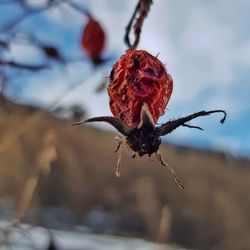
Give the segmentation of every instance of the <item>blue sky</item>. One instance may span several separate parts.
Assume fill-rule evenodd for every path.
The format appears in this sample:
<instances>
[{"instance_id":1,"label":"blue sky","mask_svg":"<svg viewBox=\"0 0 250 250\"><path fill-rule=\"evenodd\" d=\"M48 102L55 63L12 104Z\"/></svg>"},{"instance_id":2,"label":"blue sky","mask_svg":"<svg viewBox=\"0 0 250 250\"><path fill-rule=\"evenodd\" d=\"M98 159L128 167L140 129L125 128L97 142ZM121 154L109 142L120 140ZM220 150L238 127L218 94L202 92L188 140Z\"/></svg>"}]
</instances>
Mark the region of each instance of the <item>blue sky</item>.
<instances>
[{"instance_id":1,"label":"blue sky","mask_svg":"<svg viewBox=\"0 0 250 250\"><path fill-rule=\"evenodd\" d=\"M213 0L209 1L195 0L155 0L149 15L143 27L139 49L144 49L153 54L159 53L159 59L168 65L166 66L174 81L174 91L168 106L167 112L158 122L164 122L171 118L183 116L200 110L225 109L228 113L228 118L224 126L219 123L220 116L216 115L199 119L191 124L202 126L206 131L191 130L186 128L180 128L165 138L168 142L212 149L224 150L235 155L240 154L249 156L250 150L250 102L249 98L250 88L250 35L249 26L250 0ZM63 104L80 103L89 109L88 116L110 115L107 96L105 92L98 95L94 94L94 90L104 76L108 76L114 61L94 74L92 67L86 62L72 63L65 68L61 66L52 65L52 69L27 77L16 78L9 90L9 95L14 95L17 91L21 102L35 102L45 106L51 103L67 88L73 84L83 82L82 86L67 96L62 102ZM79 47L80 34L86 20L82 15L65 6L60 9L54 9L25 20L18 28L26 32L32 32L45 43L56 44L67 57L79 57L84 56ZM131 15L137 1L133 0L120 1L116 0L82 0L78 3L83 3L102 24L106 31L108 39L105 55L113 54L115 61L125 51L126 47L123 42L124 29ZM11 44L12 54L16 60L28 62L41 62L45 59L35 48L31 49L15 44ZM0 24L3 24L6 20L20 11L20 9L4 5L0 7ZM35 1L29 0L30 3L43 4L43 0ZM113 129L108 126L104 126L105 129Z\"/></svg>"}]
</instances>

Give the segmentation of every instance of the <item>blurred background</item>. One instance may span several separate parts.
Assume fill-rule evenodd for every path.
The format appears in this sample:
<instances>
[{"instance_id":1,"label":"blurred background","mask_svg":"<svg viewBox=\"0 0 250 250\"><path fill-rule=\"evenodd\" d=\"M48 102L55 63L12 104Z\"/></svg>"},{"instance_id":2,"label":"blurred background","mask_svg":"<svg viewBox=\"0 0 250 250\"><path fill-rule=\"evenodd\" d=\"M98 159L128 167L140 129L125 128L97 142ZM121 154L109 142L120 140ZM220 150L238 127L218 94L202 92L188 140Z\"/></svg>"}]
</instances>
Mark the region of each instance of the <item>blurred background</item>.
<instances>
[{"instance_id":1,"label":"blurred background","mask_svg":"<svg viewBox=\"0 0 250 250\"><path fill-rule=\"evenodd\" d=\"M147 157L132 159L127 151L123 151L121 179L115 176L117 155L113 153L116 147L114 137L118 134L110 126L103 124L91 126L71 127L74 121L101 115L110 115L106 87L112 66L127 49L124 40L125 29L138 1L133 0L121 1L113 0L0 0L0 209L0 250L13 244L18 249L46 249L48 244L55 244L58 249L231 249L250 249L250 196L246 194L250 188L250 135L249 124L250 110L249 93L250 43L249 22L250 2L245 0L234 1L230 0L211 1L191 0L184 2L180 0L166 1L155 0L144 24L138 48L146 50L160 59L166 66L174 81L174 90L165 114L160 118L159 123L201 110L222 109L227 110L228 118L223 126L219 122L220 117L216 115L198 119L194 124L202 127L205 131L180 128L164 138L161 151L167 162L173 166L186 189L183 193L173 181L169 171L153 159ZM89 54L82 41L90 15L98 21L105 34L105 46L97 61Z\"/></svg>"}]
</instances>

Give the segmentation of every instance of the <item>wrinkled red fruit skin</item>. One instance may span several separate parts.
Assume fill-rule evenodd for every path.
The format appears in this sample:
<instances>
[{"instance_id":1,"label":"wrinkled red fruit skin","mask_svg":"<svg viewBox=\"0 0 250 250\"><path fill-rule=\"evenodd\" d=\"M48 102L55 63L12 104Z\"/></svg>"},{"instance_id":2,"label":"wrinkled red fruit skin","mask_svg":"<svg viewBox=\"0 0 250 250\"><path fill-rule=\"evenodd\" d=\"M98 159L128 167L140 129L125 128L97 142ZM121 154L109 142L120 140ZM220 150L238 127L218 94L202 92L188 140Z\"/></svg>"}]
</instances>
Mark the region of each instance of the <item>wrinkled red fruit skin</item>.
<instances>
[{"instance_id":1,"label":"wrinkled red fruit skin","mask_svg":"<svg viewBox=\"0 0 250 250\"><path fill-rule=\"evenodd\" d=\"M125 55L122 55L120 59L114 64L110 77L110 82L108 88L108 93L110 100L110 107L111 111L115 117L120 119L126 123L129 127L138 127L140 120L140 113L143 102L147 103L154 120L156 123L160 116L164 114L166 106L172 93L173 87L173 82L164 65L154 56L143 50L128 50Z\"/></svg>"},{"instance_id":2,"label":"wrinkled red fruit skin","mask_svg":"<svg viewBox=\"0 0 250 250\"><path fill-rule=\"evenodd\" d=\"M95 60L100 58L100 55L104 47L105 43L105 34L103 29L99 23L91 17L90 17L83 31L83 33L81 39L81 44L83 48L91 59Z\"/></svg>"}]
</instances>

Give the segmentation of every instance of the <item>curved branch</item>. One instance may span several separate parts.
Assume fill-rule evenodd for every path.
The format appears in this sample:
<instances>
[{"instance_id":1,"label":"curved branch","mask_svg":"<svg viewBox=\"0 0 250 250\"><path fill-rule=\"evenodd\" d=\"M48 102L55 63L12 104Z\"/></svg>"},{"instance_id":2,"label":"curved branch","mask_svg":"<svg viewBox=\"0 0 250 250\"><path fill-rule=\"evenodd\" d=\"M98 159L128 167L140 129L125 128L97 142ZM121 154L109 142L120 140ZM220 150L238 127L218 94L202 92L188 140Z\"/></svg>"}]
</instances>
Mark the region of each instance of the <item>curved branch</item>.
<instances>
[{"instance_id":1,"label":"curved branch","mask_svg":"<svg viewBox=\"0 0 250 250\"><path fill-rule=\"evenodd\" d=\"M136 48L139 42L140 38L141 31L144 21L146 18L150 9L150 5L154 2L151 0L139 0L138 4L137 4L132 16L125 30L126 31L124 39L125 43L130 48ZM131 43L130 38L129 38L131 30L133 23L134 23L134 27L133 25L134 31L135 39L133 43ZM139 15L138 18L136 18L137 14Z\"/></svg>"}]
</instances>

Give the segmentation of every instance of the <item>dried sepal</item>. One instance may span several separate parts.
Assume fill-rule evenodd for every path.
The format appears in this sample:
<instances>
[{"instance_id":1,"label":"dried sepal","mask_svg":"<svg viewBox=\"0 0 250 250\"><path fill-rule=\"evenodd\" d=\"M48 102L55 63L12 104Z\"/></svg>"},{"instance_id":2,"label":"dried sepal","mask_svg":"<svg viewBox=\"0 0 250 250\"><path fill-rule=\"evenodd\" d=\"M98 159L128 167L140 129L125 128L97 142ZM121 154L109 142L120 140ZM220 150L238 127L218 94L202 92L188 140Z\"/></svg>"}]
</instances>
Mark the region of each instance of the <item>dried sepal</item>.
<instances>
[{"instance_id":1,"label":"dried sepal","mask_svg":"<svg viewBox=\"0 0 250 250\"><path fill-rule=\"evenodd\" d=\"M184 123L184 124L181 125L184 127L185 127L197 129L203 131L203 128L199 127L200 126L195 126Z\"/></svg>"},{"instance_id":2,"label":"dried sepal","mask_svg":"<svg viewBox=\"0 0 250 250\"><path fill-rule=\"evenodd\" d=\"M114 127L122 134L126 136L128 136L130 133L132 129L125 124L124 122L117 118L108 116L103 116L99 117L96 117L88 119L84 121L78 122L73 124L73 126L80 125L85 123L94 122L104 122L108 123Z\"/></svg>"},{"instance_id":3,"label":"dried sepal","mask_svg":"<svg viewBox=\"0 0 250 250\"><path fill-rule=\"evenodd\" d=\"M223 113L224 116L223 117L220 121L221 124L223 124L225 120L227 115L225 111L223 110L213 110L211 111L202 111L189 115L185 117L180 118L172 121L170 121L162 125L156 129L159 136L163 136L170 133L177 128L181 126L184 126L192 128L197 128L202 130L202 128L195 126L187 125L186 123L196 118L209 115L213 113Z\"/></svg>"}]
</instances>

